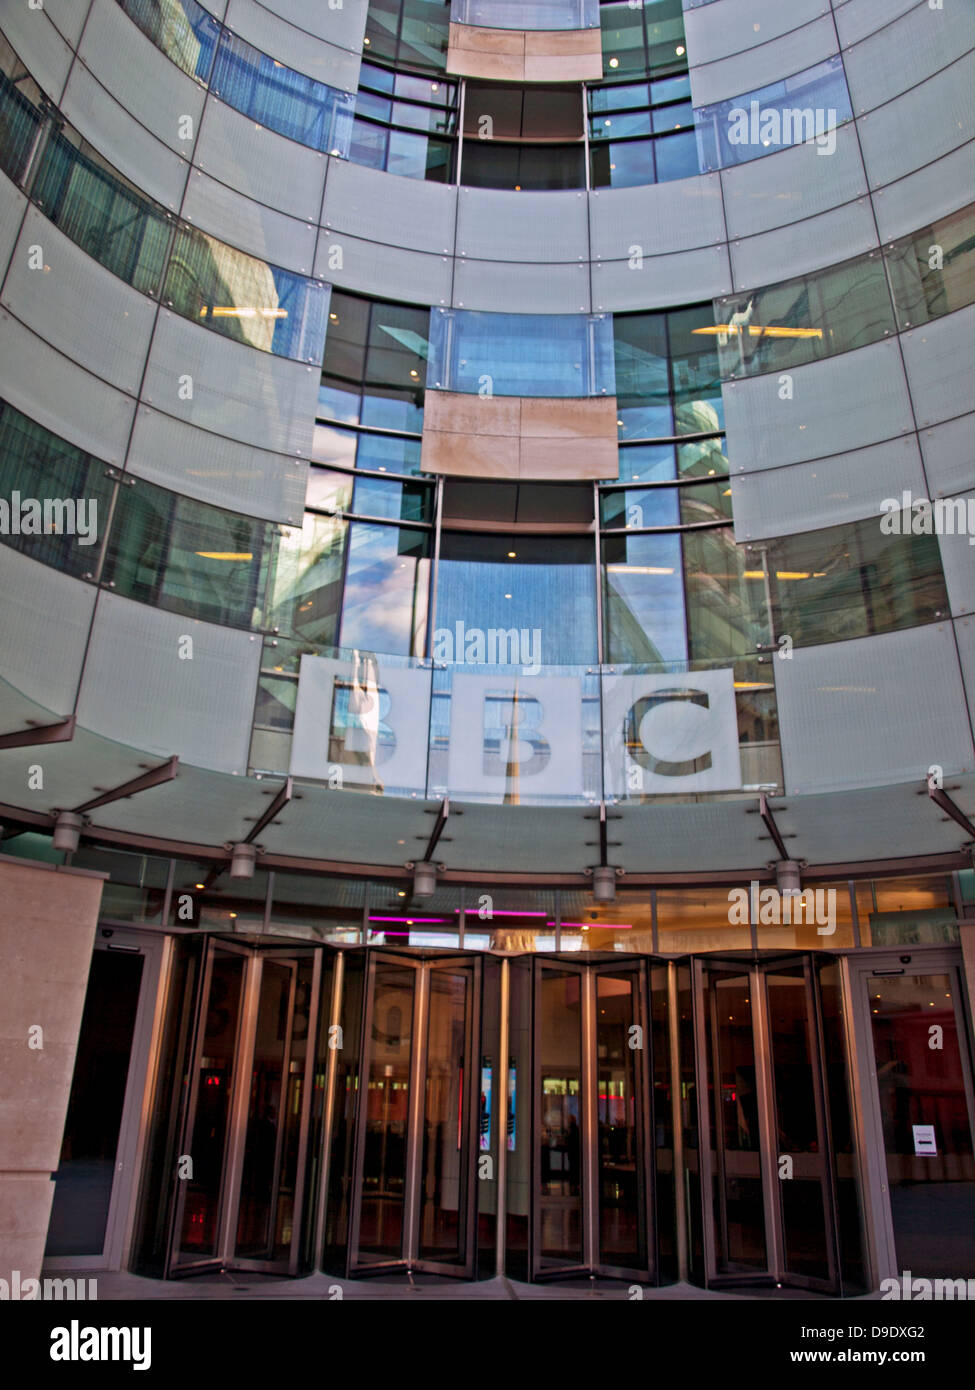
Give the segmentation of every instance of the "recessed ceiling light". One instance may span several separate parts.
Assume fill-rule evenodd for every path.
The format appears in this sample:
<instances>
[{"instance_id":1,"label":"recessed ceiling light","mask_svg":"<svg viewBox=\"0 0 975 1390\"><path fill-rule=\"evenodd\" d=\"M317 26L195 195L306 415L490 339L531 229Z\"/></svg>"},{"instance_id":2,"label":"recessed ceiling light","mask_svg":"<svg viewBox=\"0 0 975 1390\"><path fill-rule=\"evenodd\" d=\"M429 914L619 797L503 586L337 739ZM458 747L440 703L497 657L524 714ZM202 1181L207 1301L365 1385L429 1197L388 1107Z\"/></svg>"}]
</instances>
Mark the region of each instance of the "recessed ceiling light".
<instances>
[{"instance_id":1,"label":"recessed ceiling light","mask_svg":"<svg viewBox=\"0 0 975 1390\"><path fill-rule=\"evenodd\" d=\"M684 45L677 45L675 51L677 56L684 56L686 50Z\"/></svg>"},{"instance_id":2,"label":"recessed ceiling light","mask_svg":"<svg viewBox=\"0 0 975 1390\"><path fill-rule=\"evenodd\" d=\"M516 558L516 552L514 551L510 551L506 554L508 554L508 558Z\"/></svg>"},{"instance_id":3,"label":"recessed ceiling light","mask_svg":"<svg viewBox=\"0 0 975 1390\"><path fill-rule=\"evenodd\" d=\"M198 890L203 890L205 886L203 883L196 883L194 887Z\"/></svg>"},{"instance_id":4,"label":"recessed ceiling light","mask_svg":"<svg viewBox=\"0 0 975 1390\"><path fill-rule=\"evenodd\" d=\"M619 65L619 59L614 57L609 60L609 66L612 68L617 68Z\"/></svg>"},{"instance_id":5,"label":"recessed ceiling light","mask_svg":"<svg viewBox=\"0 0 975 1390\"><path fill-rule=\"evenodd\" d=\"M334 312L330 312L329 317L330 321L337 322L338 320L338 315Z\"/></svg>"},{"instance_id":6,"label":"recessed ceiling light","mask_svg":"<svg viewBox=\"0 0 975 1390\"><path fill-rule=\"evenodd\" d=\"M507 592L504 596L504 598L509 600L512 598L512 594Z\"/></svg>"}]
</instances>

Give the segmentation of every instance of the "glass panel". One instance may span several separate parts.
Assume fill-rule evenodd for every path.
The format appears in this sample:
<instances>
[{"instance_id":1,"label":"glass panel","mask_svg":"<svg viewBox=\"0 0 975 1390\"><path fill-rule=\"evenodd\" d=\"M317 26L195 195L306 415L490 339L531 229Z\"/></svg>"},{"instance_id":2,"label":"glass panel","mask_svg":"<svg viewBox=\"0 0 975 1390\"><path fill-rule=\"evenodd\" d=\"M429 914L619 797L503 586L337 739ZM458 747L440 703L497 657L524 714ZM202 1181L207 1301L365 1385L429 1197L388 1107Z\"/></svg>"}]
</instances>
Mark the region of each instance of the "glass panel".
<instances>
[{"instance_id":1,"label":"glass panel","mask_svg":"<svg viewBox=\"0 0 975 1390\"><path fill-rule=\"evenodd\" d=\"M861 942L865 946L915 945L958 942L959 932L949 879L944 876L910 877L858 882L855 887Z\"/></svg>"},{"instance_id":2,"label":"glass panel","mask_svg":"<svg viewBox=\"0 0 975 1390\"><path fill-rule=\"evenodd\" d=\"M104 528L107 524L113 484L105 475L105 466L7 405L0 401L0 534L3 544L77 578L95 570Z\"/></svg>"},{"instance_id":3,"label":"glass panel","mask_svg":"<svg viewBox=\"0 0 975 1390\"><path fill-rule=\"evenodd\" d=\"M776 633L789 634L796 645L813 645L907 628L929 622L949 611L937 536L883 534L875 518L774 541L769 551L770 579ZM756 587L762 582L761 570L747 570L746 575Z\"/></svg>"},{"instance_id":4,"label":"glass panel","mask_svg":"<svg viewBox=\"0 0 975 1390\"><path fill-rule=\"evenodd\" d=\"M729 924L729 895L726 889L700 888L683 892L657 890L658 941L660 951L669 954L693 953L721 949L729 950L746 949L751 945L748 924L734 925Z\"/></svg>"},{"instance_id":5,"label":"glass panel","mask_svg":"<svg viewBox=\"0 0 975 1390\"><path fill-rule=\"evenodd\" d=\"M3 45L0 49L0 63L5 70L0 71L0 166L14 182L19 184L28 170L31 156L43 120L39 104L39 94L30 83L32 99L20 89L19 82L23 67L7 46ZM11 80L16 72L18 81Z\"/></svg>"},{"instance_id":6,"label":"glass panel","mask_svg":"<svg viewBox=\"0 0 975 1390\"><path fill-rule=\"evenodd\" d=\"M955 987L952 974L940 973L873 978L868 983L877 1077L898 1269L923 1277L964 1278L972 1274L972 1232L975 1227L975 1161L953 995Z\"/></svg>"},{"instance_id":7,"label":"glass panel","mask_svg":"<svg viewBox=\"0 0 975 1390\"><path fill-rule=\"evenodd\" d=\"M593 544L590 538L506 536L443 532L441 543L434 656L441 661L524 666L576 664L595 659L596 619L593 580ZM517 635L517 653L512 654L509 633ZM489 648L494 634L494 656Z\"/></svg>"},{"instance_id":8,"label":"glass panel","mask_svg":"<svg viewBox=\"0 0 975 1390\"><path fill-rule=\"evenodd\" d=\"M650 101L648 86L646 82L613 85L607 84L589 88L588 95L590 112L597 113L621 109L647 107Z\"/></svg>"},{"instance_id":9,"label":"glass panel","mask_svg":"<svg viewBox=\"0 0 975 1390\"><path fill-rule=\"evenodd\" d=\"M767 645L770 639L763 587L746 579L747 557L743 547L736 546L731 528L684 534L683 538L684 558L686 570L688 642L690 658L695 661L723 661L753 653L759 644ZM681 489L681 504L689 490ZM682 504L683 518L688 519Z\"/></svg>"},{"instance_id":10,"label":"glass panel","mask_svg":"<svg viewBox=\"0 0 975 1390\"><path fill-rule=\"evenodd\" d=\"M731 378L784 370L872 343L896 331L889 289L881 256L870 255L752 292L719 298L714 303L714 326L700 325L692 333L717 342L722 376Z\"/></svg>"},{"instance_id":11,"label":"glass panel","mask_svg":"<svg viewBox=\"0 0 975 1390\"><path fill-rule=\"evenodd\" d=\"M841 57L837 55L820 64L762 88L696 110L702 170L709 171L743 163L815 137L820 154L831 153L835 148L835 127L853 118Z\"/></svg>"},{"instance_id":12,"label":"glass panel","mask_svg":"<svg viewBox=\"0 0 975 1390\"><path fill-rule=\"evenodd\" d=\"M539 1253L542 1269L583 1263L583 1216L582 1197L583 1163L581 1147L581 1080L582 1050L581 975L574 973L542 969L539 982L539 1122L538 1142L540 1146Z\"/></svg>"},{"instance_id":13,"label":"glass panel","mask_svg":"<svg viewBox=\"0 0 975 1390\"><path fill-rule=\"evenodd\" d=\"M180 314L250 346L317 365L322 359L329 291L323 284L248 256L199 231L181 226L176 233L164 290L165 300Z\"/></svg>"},{"instance_id":14,"label":"glass panel","mask_svg":"<svg viewBox=\"0 0 975 1390\"><path fill-rule=\"evenodd\" d=\"M625 137L638 136L649 136L651 132L650 115L648 110L642 111L620 112L594 117L590 122L590 137L594 140L619 140Z\"/></svg>"},{"instance_id":15,"label":"glass panel","mask_svg":"<svg viewBox=\"0 0 975 1390\"><path fill-rule=\"evenodd\" d=\"M184 1202L176 1256L177 1263L185 1263L215 1256L218 1233L219 1201L221 1193L230 1101L238 1048L238 1024L244 975L245 957L221 952L218 947L213 954L211 979L205 1009L195 1114L191 1122L191 1141L188 1151L193 1157L193 1175L184 1182Z\"/></svg>"},{"instance_id":16,"label":"glass panel","mask_svg":"<svg viewBox=\"0 0 975 1390\"><path fill-rule=\"evenodd\" d=\"M638 489L623 491L601 491L601 522L604 527L636 529L647 527L669 527L678 525L678 490L674 488Z\"/></svg>"},{"instance_id":17,"label":"glass panel","mask_svg":"<svg viewBox=\"0 0 975 1390\"><path fill-rule=\"evenodd\" d=\"M304 642L326 647L337 646L337 637L347 525L342 519L306 513L302 529L288 528L279 539L270 586L270 625L279 628L282 634L300 637Z\"/></svg>"},{"instance_id":18,"label":"glass panel","mask_svg":"<svg viewBox=\"0 0 975 1390\"><path fill-rule=\"evenodd\" d=\"M852 1101L847 1069L846 1032L840 968L835 962L820 966L819 977L824 1043L823 1066L829 1118L831 1150L835 1174L840 1262L840 1292L844 1295L866 1291L866 1274L864 1266Z\"/></svg>"},{"instance_id":19,"label":"glass panel","mask_svg":"<svg viewBox=\"0 0 975 1390\"><path fill-rule=\"evenodd\" d=\"M102 1255L116 1168L116 1159L144 962L142 954L122 954L98 949L92 956L45 1251L46 1256Z\"/></svg>"},{"instance_id":20,"label":"glass panel","mask_svg":"<svg viewBox=\"0 0 975 1390\"><path fill-rule=\"evenodd\" d=\"M433 492L429 485L402 483L369 477L360 477L355 480L354 500L352 509L355 513L375 516L397 521L414 521L429 522L431 517Z\"/></svg>"},{"instance_id":21,"label":"glass panel","mask_svg":"<svg viewBox=\"0 0 975 1390\"><path fill-rule=\"evenodd\" d=\"M172 220L163 209L126 181L73 131L54 132L44 152L31 194L52 222L81 249L140 292L155 296L160 292Z\"/></svg>"},{"instance_id":22,"label":"glass panel","mask_svg":"<svg viewBox=\"0 0 975 1390\"><path fill-rule=\"evenodd\" d=\"M620 440L665 437L673 434L666 314L615 316L613 322L613 331Z\"/></svg>"},{"instance_id":23,"label":"glass panel","mask_svg":"<svg viewBox=\"0 0 975 1390\"><path fill-rule=\"evenodd\" d=\"M306 498L306 507L327 512L351 510L353 479L350 474L312 466L309 471Z\"/></svg>"},{"instance_id":24,"label":"glass panel","mask_svg":"<svg viewBox=\"0 0 975 1390\"><path fill-rule=\"evenodd\" d=\"M523 30L576 30L598 27L600 22L599 0L452 0L450 18L453 23L492 28Z\"/></svg>"},{"instance_id":25,"label":"glass panel","mask_svg":"<svg viewBox=\"0 0 975 1390\"><path fill-rule=\"evenodd\" d=\"M287 1256L288 1250L278 1247L278 1189L283 1127L288 1114L284 1089L293 966L267 959L263 961L256 1023L244 1161L242 1171L236 1238L236 1254L241 1257L268 1260Z\"/></svg>"},{"instance_id":26,"label":"glass panel","mask_svg":"<svg viewBox=\"0 0 975 1390\"><path fill-rule=\"evenodd\" d=\"M99 912L102 919L159 924L162 919L162 909L169 869L169 860L118 851L100 849L84 843L72 856L72 866L110 874L110 880L104 884Z\"/></svg>"},{"instance_id":27,"label":"glass panel","mask_svg":"<svg viewBox=\"0 0 975 1390\"><path fill-rule=\"evenodd\" d=\"M975 298L975 207L970 206L897 243L885 253L899 327L905 330L972 303Z\"/></svg>"},{"instance_id":28,"label":"glass panel","mask_svg":"<svg viewBox=\"0 0 975 1390\"><path fill-rule=\"evenodd\" d=\"M643 1164L640 1119L644 1100L640 1092L639 1052L631 1047L631 1026L639 1021L638 989L639 977L634 974L618 976L596 973L596 1063L599 1195L599 1263L615 1267L642 1268L647 1262Z\"/></svg>"},{"instance_id":29,"label":"glass panel","mask_svg":"<svg viewBox=\"0 0 975 1390\"><path fill-rule=\"evenodd\" d=\"M211 80L212 92L230 105L265 126L302 144L337 155L348 155L354 104L354 96L286 67L225 30L222 34Z\"/></svg>"},{"instance_id":30,"label":"glass panel","mask_svg":"<svg viewBox=\"0 0 975 1390\"><path fill-rule=\"evenodd\" d=\"M674 448L669 445L640 445L619 449L619 480L655 482L673 479L675 475Z\"/></svg>"},{"instance_id":31,"label":"glass panel","mask_svg":"<svg viewBox=\"0 0 975 1390\"><path fill-rule=\"evenodd\" d=\"M401 528L356 521L349 527L349 546L344 587L340 645L344 648L398 655L422 655L425 645L429 579L429 534Z\"/></svg>"},{"instance_id":32,"label":"glass panel","mask_svg":"<svg viewBox=\"0 0 975 1390\"><path fill-rule=\"evenodd\" d=\"M522 315L436 309L431 311L429 381L440 389L478 394L487 376L494 395L554 397L581 397L617 393L613 361L613 320L607 315Z\"/></svg>"},{"instance_id":33,"label":"glass panel","mask_svg":"<svg viewBox=\"0 0 975 1390\"><path fill-rule=\"evenodd\" d=\"M366 1082L366 1112L362 1172L362 1192L358 1258L363 1263L402 1258L404 1246L404 1212L415 972L410 968L378 961L375 968L371 1043Z\"/></svg>"},{"instance_id":34,"label":"glass panel","mask_svg":"<svg viewBox=\"0 0 975 1390\"><path fill-rule=\"evenodd\" d=\"M613 139L590 150L592 182L593 187L630 187L651 185L656 182L654 155L654 141L648 140L617 141Z\"/></svg>"},{"instance_id":35,"label":"glass panel","mask_svg":"<svg viewBox=\"0 0 975 1390\"><path fill-rule=\"evenodd\" d=\"M818 1082L814 1061L815 1045L809 995L802 966L767 974L769 1030L777 1124L778 1195L781 1204L785 1269L792 1274L825 1280L830 1279L828 1203L830 1199L825 1136L820 1131L817 1094Z\"/></svg>"},{"instance_id":36,"label":"glass panel","mask_svg":"<svg viewBox=\"0 0 975 1390\"><path fill-rule=\"evenodd\" d=\"M421 441L417 439L388 437L363 432L359 437L356 464L357 468L405 474L416 474L420 472L421 450Z\"/></svg>"},{"instance_id":37,"label":"glass panel","mask_svg":"<svg viewBox=\"0 0 975 1390\"><path fill-rule=\"evenodd\" d=\"M600 14L602 33L603 69L605 73L620 75L647 72L649 63L642 6L635 7L626 2L601 5Z\"/></svg>"},{"instance_id":38,"label":"glass panel","mask_svg":"<svg viewBox=\"0 0 975 1390\"><path fill-rule=\"evenodd\" d=\"M162 5L156 0L117 0L123 9L150 40L188 75L207 83L220 28L216 20L193 0L170 0Z\"/></svg>"},{"instance_id":39,"label":"glass panel","mask_svg":"<svg viewBox=\"0 0 975 1390\"><path fill-rule=\"evenodd\" d=\"M749 978L745 976L713 974L709 983L714 1075L712 1093L716 1149L715 1238L718 1271L726 1273L764 1269L767 1265L758 1122L758 1100Z\"/></svg>"},{"instance_id":40,"label":"glass panel","mask_svg":"<svg viewBox=\"0 0 975 1390\"><path fill-rule=\"evenodd\" d=\"M102 579L113 581L117 592L143 602L227 626L250 627L260 620L267 524L252 518L230 513L140 481L136 487L121 488Z\"/></svg>"},{"instance_id":41,"label":"glass panel","mask_svg":"<svg viewBox=\"0 0 975 1390\"><path fill-rule=\"evenodd\" d=\"M698 147L693 129L686 130L681 128L693 123L688 120L684 107L667 108L666 113L655 113L654 123L656 132L662 128L676 130L681 133L669 135L654 142L654 151L656 163L656 176L658 181L668 181L692 177L700 174Z\"/></svg>"},{"instance_id":42,"label":"glass panel","mask_svg":"<svg viewBox=\"0 0 975 1390\"><path fill-rule=\"evenodd\" d=\"M431 969L426 1063L425 1118L420 1184L419 1257L447 1264L464 1264L467 1257L466 1205L469 1176L467 1125L464 1118L469 1100L468 1087L479 1084L479 1079L470 1075L470 1062L467 1045L467 1023L471 980L469 973L457 974Z\"/></svg>"},{"instance_id":43,"label":"glass panel","mask_svg":"<svg viewBox=\"0 0 975 1390\"><path fill-rule=\"evenodd\" d=\"M673 533L605 536L603 545L606 640L606 660L611 663L626 662L666 663L687 660L688 650L680 535Z\"/></svg>"}]
</instances>

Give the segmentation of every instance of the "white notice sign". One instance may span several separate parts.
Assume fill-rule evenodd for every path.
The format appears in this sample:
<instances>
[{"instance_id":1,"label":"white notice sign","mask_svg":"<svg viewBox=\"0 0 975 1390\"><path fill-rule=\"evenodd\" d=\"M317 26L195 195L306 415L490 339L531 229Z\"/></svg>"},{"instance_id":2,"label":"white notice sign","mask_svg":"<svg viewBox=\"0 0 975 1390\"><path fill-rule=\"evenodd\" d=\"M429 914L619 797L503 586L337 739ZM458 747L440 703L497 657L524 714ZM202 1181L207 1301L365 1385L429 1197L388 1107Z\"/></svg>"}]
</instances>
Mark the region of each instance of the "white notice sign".
<instances>
[{"instance_id":1,"label":"white notice sign","mask_svg":"<svg viewBox=\"0 0 975 1390\"><path fill-rule=\"evenodd\" d=\"M915 1155L937 1155L937 1149L934 1125L912 1125Z\"/></svg>"}]
</instances>

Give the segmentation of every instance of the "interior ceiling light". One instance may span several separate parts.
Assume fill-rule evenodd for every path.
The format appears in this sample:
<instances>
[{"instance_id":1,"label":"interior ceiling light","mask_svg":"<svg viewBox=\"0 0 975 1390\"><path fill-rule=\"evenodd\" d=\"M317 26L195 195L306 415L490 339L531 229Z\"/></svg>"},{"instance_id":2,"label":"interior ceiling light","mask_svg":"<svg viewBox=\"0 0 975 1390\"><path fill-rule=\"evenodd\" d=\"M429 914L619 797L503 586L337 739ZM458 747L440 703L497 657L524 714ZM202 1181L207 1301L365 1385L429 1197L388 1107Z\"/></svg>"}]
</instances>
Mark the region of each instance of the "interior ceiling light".
<instances>
[{"instance_id":1,"label":"interior ceiling light","mask_svg":"<svg viewBox=\"0 0 975 1390\"><path fill-rule=\"evenodd\" d=\"M793 328L780 326L766 327L755 325L748 325L748 334L752 337L759 337L763 336L776 338L823 339L823 330L814 328ZM739 335L742 326L733 324L712 325L691 330L694 335Z\"/></svg>"},{"instance_id":2,"label":"interior ceiling light","mask_svg":"<svg viewBox=\"0 0 975 1390\"><path fill-rule=\"evenodd\" d=\"M253 554L249 552L208 552L198 551L194 553L202 558L224 561L251 561L253 558Z\"/></svg>"},{"instance_id":3,"label":"interior ceiling light","mask_svg":"<svg viewBox=\"0 0 975 1390\"><path fill-rule=\"evenodd\" d=\"M280 308L270 309L260 309L252 307L216 306L203 306L200 311L199 317L204 318L209 314L212 318L221 317L253 318L257 317L281 319L288 317L288 311Z\"/></svg>"},{"instance_id":4,"label":"interior ceiling light","mask_svg":"<svg viewBox=\"0 0 975 1390\"><path fill-rule=\"evenodd\" d=\"M619 65L619 59L614 57L609 60L609 67L616 69Z\"/></svg>"},{"instance_id":5,"label":"interior ceiling light","mask_svg":"<svg viewBox=\"0 0 975 1390\"><path fill-rule=\"evenodd\" d=\"M681 45L677 45L675 49L676 56L684 56L686 51L685 46Z\"/></svg>"},{"instance_id":6,"label":"interior ceiling light","mask_svg":"<svg viewBox=\"0 0 975 1390\"><path fill-rule=\"evenodd\" d=\"M643 566L638 566L623 564L608 564L606 567L608 571L632 574L663 575L672 575L674 571L673 567Z\"/></svg>"}]
</instances>

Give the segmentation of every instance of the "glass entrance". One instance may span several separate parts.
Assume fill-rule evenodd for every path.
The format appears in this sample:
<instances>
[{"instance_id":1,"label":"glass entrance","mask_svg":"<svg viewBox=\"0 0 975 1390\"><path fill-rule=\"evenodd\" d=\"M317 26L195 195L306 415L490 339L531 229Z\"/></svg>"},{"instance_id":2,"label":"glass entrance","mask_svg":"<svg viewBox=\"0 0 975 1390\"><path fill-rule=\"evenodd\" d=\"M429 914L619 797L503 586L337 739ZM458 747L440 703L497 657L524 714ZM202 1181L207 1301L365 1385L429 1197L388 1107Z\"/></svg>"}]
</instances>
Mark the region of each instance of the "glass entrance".
<instances>
[{"instance_id":1,"label":"glass entrance","mask_svg":"<svg viewBox=\"0 0 975 1390\"><path fill-rule=\"evenodd\" d=\"M298 1263L314 1045L312 1020L316 1017L320 962L318 953L297 950L255 949L215 940L208 945L189 1083L189 1097L179 1161L169 1272L173 1276L213 1268L246 1268L276 1273L296 1273Z\"/></svg>"},{"instance_id":2,"label":"glass entrance","mask_svg":"<svg viewBox=\"0 0 975 1390\"><path fill-rule=\"evenodd\" d=\"M835 1187L824 1084L821 1002L812 958L794 956L745 964L732 960L697 961L696 1022L699 1065L709 1084L698 1096L707 1283L713 1286L752 1282L773 1282L829 1292L838 1291Z\"/></svg>"},{"instance_id":3,"label":"glass entrance","mask_svg":"<svg viewBox=\"0 0 975 1390\"><path fill-rule=\"evenodd\" d=\"M475 1253L473 1188L479 1093L473 1065L478 1024L480 962L463 958L424 961L376 953L370 958L363 1025L364 1043L360 1075L365 1089L358 1106L354 1194L348 1256L348 1273L375 1273L396 1269L418 1270L472 1277Z\"/></svg>"},{"instance_id":4,"label":"glass entrance","mask_svg":"<svg viewBox=\"0 0 975 1390\"><path fill-rule=\"evenodd\" d=\"M900 1277L903 1271L925 1278L970 1278L975 1268L975 1159L972 1152L975 1116L958 965L946 952L876 960L859 971L860 1004L867 1012L876 1081L871 1093L879 1171L886 1173L889 1216L886 1253L881 1255L881 1275Z\"/></svg>"},{"instance_id":5,"label":"glass entrance","mask_svg":"<svg viewBox=\"0 0 975 1390\"><path fill-rule=\"evenodd\" d=\"M45 1251L45 1268L114 1268L119 1266L138 1155L139 1108L149 1057L151 1019L158 979L158 943L155 938L117 928L100 928L91 962Z\"/></svg>"},{"instance_id":6,"label":"glass entrance","mask_svg":"<svg viewBox=\"0 0 975 1390\"><path fill-rule=\"evenodd\" d=\"M586 966L535 962L534 1095L536 1116L532 1274L535 1278L597 1274L645 1279L652 1277L649 1234L650 1188L648 1170L649 1112L645 965Z\"/></svg>"}]
</instances>

